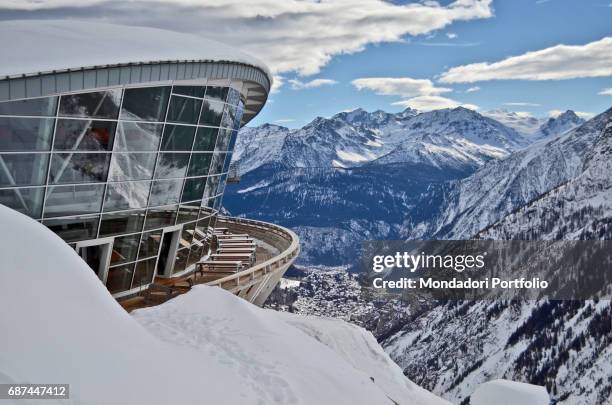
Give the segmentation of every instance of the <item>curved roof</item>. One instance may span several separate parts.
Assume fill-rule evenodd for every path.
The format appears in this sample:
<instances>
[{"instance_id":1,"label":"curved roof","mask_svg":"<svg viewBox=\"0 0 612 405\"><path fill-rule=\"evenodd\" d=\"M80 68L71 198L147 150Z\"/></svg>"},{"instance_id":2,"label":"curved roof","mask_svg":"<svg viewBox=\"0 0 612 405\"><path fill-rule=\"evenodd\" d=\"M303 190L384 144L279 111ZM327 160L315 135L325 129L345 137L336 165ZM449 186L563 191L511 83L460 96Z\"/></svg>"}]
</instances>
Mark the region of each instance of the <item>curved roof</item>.
<instances>
[{"instance_id":1,"label":"curved roof","mask_svg":"<svg viewBox=\"0 0 612 405\"><path fill-rule=\"evenodd\" d=\"M87 67L134 63L144 63L168 61L204 61L241 63L261 69L272 83L272 74L264 63L253 57L221 43L193 35L155 28L128 26L86 21L68 20L14 20L0 22L0 48L5 56L0 65L0 77L25 75L58 70L69 70Z\"/></svg>"}]
</instances>

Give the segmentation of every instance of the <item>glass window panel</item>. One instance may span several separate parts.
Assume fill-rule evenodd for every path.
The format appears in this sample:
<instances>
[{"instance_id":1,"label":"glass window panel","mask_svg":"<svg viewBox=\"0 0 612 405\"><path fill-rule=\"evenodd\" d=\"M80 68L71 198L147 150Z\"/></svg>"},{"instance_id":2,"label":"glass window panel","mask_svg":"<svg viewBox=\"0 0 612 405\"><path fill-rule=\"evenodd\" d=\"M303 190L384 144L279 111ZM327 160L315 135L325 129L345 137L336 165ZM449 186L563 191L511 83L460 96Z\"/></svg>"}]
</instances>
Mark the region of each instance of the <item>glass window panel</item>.
<instances>
[{"instance_id":1,"label":"glass window panel","mask_svg":"<svg viewBox=\"0 0 612 405\"><path fill-rule=\"evenodd\" d=\"M31 185L41 185L46 183L47 168L49 155L45 153L37 154L0 154L0 186Z\"/></svg>"},{"instance_id":2,"label":"glass window panel","mask_svg":"<svg viewBox=\"0 0 612 405\"><path fill-rule=\"evenodd\" d=\"M187 263L187 266L190 266L198 262L206 252L205 251L205 247L203 246L197 245L193 245L190 252Z\"/></svg>"},{"instance_id":3,"label":"glass window panel","mask_svg":"<svg viewBox=\"0 0 612 405\"><path fill-rule=\"evenodd\" d=\"M155 164L157 157L157 153L125 153L113 152L109 172L109 181L138 180L147 180L152 178Z\"/></svg>"},{"instance_id":4,"label":"glass window panel","mask_svg":"<svg viewBox=\"0 0 612 405\"><path fill-rule=\"evenodd\" d=\"M0 204L4 205L19 212L29 216L35 219L41 218L42 206L43 202L44 188L20 188L4 189L0 190Z\"/></svg>"},{"instance_id":5,"label":"glass window panel","mask_svg":"<svg viewBox=\"0 0 612 405\"><path fill-rule=\"evenodd\" d=\"M155 173L155 178L184 178L189 160L190 153L160 153L159 156Z\"/></svg>"},{"instance_id":6,"label":"glass window panel","mask_svg":"<svg viewBox=\"0 0 612 405\"><path fill-rule=\"evenodd\" d=\"M159 231L147 232L142 234L140 245L139 256L139 260L146 258L152 257L156 257L158 254L160 242L162 232L160 229Z\"/></svg>"},{"instance_id":7,"label":"glass window panel","mask_svg":"<svg viewBox=\"0 0 612 405\"><path fill-rule=\"evenodd\" d=\"M38 98L14 101L0 103L0 115L34 116L55 116L57 109L57 97L46 97L44 98Z\"/></svg>"},{"instance_id":8,"label":"glass window panel","mask_svg":"<svg viewBox=\"0 0 612 405\"><path fill-rule=\"evenodd\" d=\"M213 86L207 86L206 91L206 96L204 97L211 99L219 101L225 102L227 97L229 87Z\"/></svg>"},{"instance_id":9,"label":"glass window panel","mask_svg":"<svg viewBox=\"0 0 612 405\"><path fill-rule=\"evenodd\" d=\"M135 151L139 152L144 151L157 151L158 149L163 127L163 124L155 124L136 122L119 122L114 148L115 151Z\"/></svg>"},{"instance_id":10,"label":"glass window panel","mask_svg":"<svg viewBox=\"0 0 612 405\"><path fill-rule=\"evenodd\" d=\"M60 184L61 183L78 183L101 182L106 181L109 164L111 155L100 153L56 153L52 156L50 172L50 183Z\"/></svg>"},{"instance_id":11,"label":"glass window panel","mask_svg":"<svg viewBox=\"0 0 612 405\"><path fill-rule=\"evenodd\" d=\"M178 215L177 223L184 223L197 220L198 218L201 201L196 201L180 205Z\"/></svg>"},{"instance_id":12,"label":"glass window panel","mask_svg":"<svg viewBox=\"0 0 612 405\"><path fill-rule=\"evenodd\" d=\"M219 129L219 131L215 151L227 151L230 142L231 132L233 132L229 129Z\"/></svg>"},{"instance_id":13,"label":"glass window panel","mask_svg":"<svg viewBox=\"0 0 612 405\"><path fill-rule=\"evenodd\" d=\"M65 95L61 97L60 101L59 116L65 116L100 118L116 119L118 115L121 96L121 89L112 90Z\"/></svg>"},{"instance_id":14,"label":"glass window panel","mask_svg":"<svg viewBox=\"0 0 612 405\"><path fill-rule=\"evenodd\" d=\"M205 125L217 127L220 125L223 114L224 107L224 103L217 101L207 100L205 99L202 107L202 111L199 122L201 125Z\"/></svg>"},{"instance_id":15,"label":"glass window panel","mask_svg":"<svg viewBox=\"0 0 612 405\"><path fill-rule=\"evenodd\" d=\"M201 242L205 241L209 237L203 239L202 234L208 235L210 221L210 217L205 217L205 218L198 221L196 227L196 229L200 232L196 232L195 236L195 240L196 239Z\"/></svg>"},{"instance_id":16,"label":"glass window panel","mask_svg":"<svg viewBox=\"0 0 612 405\"><path fill-rule=\"evenodd\" d=\"M225 112L222 119L221 126L226 128L233 129L236 111L234 106L226 105L225 108Z\"/></svg>"},{"instance_id":17,"label":"glass window panel","mask_svg":"<svg viewBox=\"0 0 612 405\"><path fill-rule=\"evenodd\" d=\"M225 159L222 171L223 173L227 173L229 169L229 167L231 163L232 158L232 154L231 153L227 153Z\"/></svg>"},{"instance_id":18,"label":"glass window panel","mask_svg":"<svg viewBox=\"0 0 612 405\"><path fill-rule=\"evenodd\" d=\"M173 271L175 274L185 270L187 264L187 260L190 250L188 246L187 248L183 248L178 250L176 255L176 259Z\"/></svg>"},{"instance_id":19,"label":"glass window panel","mask_svg":"<svg viewBox=\"0 0 612 405\"><path fill-rule=\"evenodd\" d=\"M183 183L183 179L176 179L174 180L164 180L154 181L149 202L149 206L157 206L178 203Z\"/></svg>"},{"instance_id":20,"label":"glass window panel","mask_svg":"<svg viewBox=\"0 0 612 405\"><path fill-rule=\"evenodd\" d=\"M134 270L135 264L131 262L131 264L110 268L108 272L106 284L107 288L111 294L113 294L129 290L131 285L132 279L134 274Z\"/></svg>"},{"instance_id":21,"label":"glass window panel","mask_svg":"<svg viewBox=\"0 0 612 405\"><path fill-rule=\"evenodd\" d=\"M239 132L235 130L231 133L230 137L230 141L227 148L228 151L233 152L234 150L235 145L238 133Z\"/></svg>"},{"instance_id":22,"label":"glass window panel","mask_svg":"<svg viewBox=\"0 0 612 405\"><path fill-rule=\"evenodd\" d=\"M52 135L54 127L54 119L50 118L18 118L0 117L0 151L39 151L50 150Z\"/></svg>"},{"instance_id":23,"label":"glass window panel","mask_svg":"<svg viewBox=\"0 0 612 405\"><path fill-rule=\"evenodd\" d=\"M120 119L131 120L138 120L164 122L165 116L170 89L169 85L164 87L131 88L125 90L120 117Z\"/></svg>"},{"instance_id":24,"label":"glass window panel","mask_svg":"<svg viewBox=\"0 0 612 405\"><path fill-rule=\"evenodd\" d=\"M191 151L195 133L196 127L177 125L166 125L162 142L161 149L169 151L173 150L180 151Z\"/></svg>"},{"instance_id":25,"label":"glass window panel","mask_svg":"<svg viewBox=\"0 0 612 405\"><path fill-rule=\"evenodd\" d=\"M133 233L142 231L145 214L145 210L134 211L117 213L103 214L100 226L100 236L109 236L113 235Z\"/></svg>"},{"instance_id":26,"label":"glass window panel","mask_svg":"<svg viewBox=\"0 0 612 405\"><path fill-rule=\"evenodd\" d=\"M136 234L134 235L124 236L115 238L113 244L113 248L111 256L111 265L114 265L131 262L136 260L139 247L140 243L141 234Z\"/></svg>"},{"instance_id":27,"label":"glass window panel","mask_svg":"<svg viewBox=\"0 0 612 405\"><path fill-rule=\"evenodd\" d=\"M206 180L205 176L200 178L190 178L185 180L185 184L181 201L182 202L192 201L197 200L201 200L204 190L206 184Z\"/></svg>"},{"instance_id":28,"label":"glass window panel","mask_svg":"<svg viewBox=\"0 0 612 405\"><path fill-rule=\"evenodd\" d=\"M178 206L176 205L163 207L150 208L147 213L147 217L145 227L146 231L147 230L169 226L174 225L176 218Z\"/></svg>"},{"instance_id":29,"label":"glass window panel","mask_svg":"<svg viewBox=\"0 0 612 405\"><path fill-rule=\"evenodd\" d=\"M136 263L135 272L131 288L137 288L143 286L152 282L155 271L156 259L154 258Z\"/></svg>"},{"instance_id":30,"label":"glass window panel","mask_svg":"<svg viewBox=\"0 0 612 405\"><path fill-rule=\"evenodd\" d=\"M240 100L240 92L237 90L233 88L229 88L228 92L227 103L234 106L237 106Z\"/></svg>"},{"instance_id":31,"label":"glass window panel","mask_svg":"<svg viewBox=\"0 0 612 405\"><path fill-rule=\"evenodd\" d=\"M239 130L244 109L243 106L244 106L242 102L240 102L238 106L236 111L234 124L233 127L234 130Z\"/></svg>"},{"instance_id":32,"label":"glass window panel","mask_svg":"<svg viewBox=\"0 0 612 405\"><path fill-rule=\"evenodd\" d=\"M223 173L222 172L223 167L224 163L226 154L224 153L215 153L213 156L211 165L209 173L211 175Z\"/></svg>"},{"instance_id":33,"label":"glass window panel","mask_svg":"<svg viewBox=\"0 0 612 405\"><path fill-rule=\"evenodd\" d=\"M57 150L101 151L107 151L112 149L112 145L116 123L108 121L76 120L71 119L59 119L57 125L56 133L53 148Z\"/></svg>"},{"instance_id":34,"label":"glass window panel","mask_svg":"<svg viewBox=\"0 0 612 405\"><path fill-rule=\"evenodd\" d=\"M93 185L50 186L48 186L44 217L50 217L77 215L95 213L100 213L104 190L104 184L97 184Z\"/></svg>"},{"instance_id":35,"label":"glass window panel","mask_svg":"<svg viewBox=\"0 0 612 405\"><path fill-rule=\"evenodd\" d=\"M43 224L67 242L79 241L83 240L94 239L96 236L99 220L99 216L93 217L80 217L68 218L48 219L43 221Z\"/></svg>"},{"instance_id":36,"label":"glass window panel","mask_svg":"<svg viewBox=\"0 0 612 405\"><path fill-rule=\"evenodd\" d=\"M214 150L219 130L218 128L198 127L196 138L193 150L196 151L208 151L212 152Z\"/></svg>"},{"instance_id":37,"label":"glass window panel","mask_svg":"<svg viewBox=\"0 0 612 405\"><path fill-rule=\"evenodd\" d=\"M220 177L218 176L214 176L212 177L208 177L206 186L203 198L204 199L212 197L216 195Z\"/></svg>"},{"instance_id":38,"label":"glass window panel","mask_svg":"<svg viewBox=\"0 0 612 405\"><path fill-rule=\"evenodd\" d=\"M193 222L191 223L185 224L182 229L181 236L181 246L183 245L189 247L191 244L193 237L196 225L196 224L197 223Z\"/></svg>"},{"instance_id":39,"label":"glass window panel","mask_svg":"<svg viewBox=\"0 0 612 405\"><path fill-rule=\"evenodd\" d=\"M213 213L212 204L213 206L214 200L215 199L208 199L204 201L200 211L200 217L210 217Z\"/></svg>"},{"instance_id":40,"label":"glass window panel","mask_svg":"<svg viewBox=\"0 0 612 405\"><path fill-rule=\"evenodd\" d=\"M196 124L199 116L202 102L201 100L177 96L172 96L171 98L167 116L167 122L173 122L189 124Z\"/></svg>"},{"instance_id":41,"label":"glass window panel","mask_svg":"<svg viewBox=\"0 0 612 405\"><path fill-rule=\"evenodd\" d=\"M137 182L109 183L107 187L104 209L104 212L124 210L139 208L146 208L151 185L151 181L135 181Z\"/></svg>"},{"instance_id":42,"label":"glass window panel","mask_svg":"<svg viewBox=\"0 0 612 405\"><path fill-rule=\"evenodd\" d=\"M202 86L176 86L176 84L173 88L173 93L178 94L194 97L197 97L202 98L204 95L205 88Z\"/></svg>"},{"instance_id":43,"label":"glass window panel","mask_svg":"<svg viewBox=\"0 0 612 405\"><path fill-rule=\"evenodd\" d=\"M206 153L196 153L192 154L188 172L188 177L195 176L203 176L208 174L209 170L211 164L212 154Z\"/></svg>"}]
</instances>

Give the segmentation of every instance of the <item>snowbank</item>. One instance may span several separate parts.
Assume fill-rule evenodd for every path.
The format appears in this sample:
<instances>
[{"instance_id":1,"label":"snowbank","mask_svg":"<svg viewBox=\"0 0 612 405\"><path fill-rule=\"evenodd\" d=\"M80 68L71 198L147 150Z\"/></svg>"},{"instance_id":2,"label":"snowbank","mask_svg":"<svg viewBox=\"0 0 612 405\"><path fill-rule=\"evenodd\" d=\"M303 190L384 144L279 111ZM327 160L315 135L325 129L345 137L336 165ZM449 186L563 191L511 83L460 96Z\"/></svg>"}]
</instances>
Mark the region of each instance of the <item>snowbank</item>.
<instances>
[{"instance_id":1,"label":"snowbank","mask_svg":"<svg viewBox=\"0 0 612 405\"><path fill-rule=\"evenodd\" d=\"M479 385L475 392L470 396L470 405L514 405L518 404L525 405L550 405L550 399L545 387L501 379L497 379Z\"/></svg>"},{"instance_id":2,"label":"snowbank","mask_svg":"<svg viewBox=\"0 0 612 405\"><path fill-rule=\"evenodd\" d=\"M262 69L272 82L272 74L266 65L259 60L227 45L194 35L154 28L120 25L90 21L66 20L16 20L0 22L0 48L11 58L4 58L0 70L0 76L6 76L85 67L129 63L166 61L171 60L189 61L194 60L225 61L240 62Z\"/></svg>"},{"instance_id":3,"label":"snowbank","mask_svg":"<svg viewBox=\"0 0 612 405\"><path fill-rule=\"evenodd\" d=\"M446 403L406 380L368 333L341 322L291 316L256 307L220 289L201 286L163 305L137 311L131 317L115 302L93 273L69 246L39 223L0 205L0 304L3 309L0 313L0 383L70 383L71 400L63 403L94 404L194 404L198 403L231 404L391 404L391 398L401 404L439 404Z\"/></svg>"}]
</instances>

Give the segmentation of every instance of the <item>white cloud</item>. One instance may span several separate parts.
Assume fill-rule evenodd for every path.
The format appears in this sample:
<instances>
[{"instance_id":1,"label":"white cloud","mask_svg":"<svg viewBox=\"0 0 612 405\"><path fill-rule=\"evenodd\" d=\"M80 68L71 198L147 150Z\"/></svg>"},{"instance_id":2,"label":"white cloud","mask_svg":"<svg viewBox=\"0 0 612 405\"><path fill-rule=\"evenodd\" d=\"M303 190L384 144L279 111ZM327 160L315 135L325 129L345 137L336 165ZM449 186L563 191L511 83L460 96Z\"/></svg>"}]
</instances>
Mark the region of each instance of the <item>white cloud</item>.
<instances>
[{"instance_id":1,"label":"white cloud","mask_svg":"<svg viewBox=\"0 0 612 405\"><path fill-rule=\"evenodd\" d=\"M471 47L480 45L480 43L478 42L419 42L418 45L426 46L441 47Z\"/></svg>"},{"instance_id":2,"label":"white cloud","mask_svg":"<svg viewBox=\"0 0 612 405\"><path fill-rule=\"evenodd\" d=\"M278 119L274 121L275 123L282 124L293 122L295 121L295 119L289 118L285 118L283 119Z\"/></svg>"},{"instance_id":3,"label":"white cloud","mask_svg":"<svg viewBox=\"0 0 612 405\"><path fill-rule=\"evenodd\" d=\"M503 105L510 106L516 106L533 107L537 107L541 106L541 104L526 102L505 102L507 103L503 103Z\"/></svg>"},{"instance_id":4,"label":"white cloud","mask_svg":"<svg viewBox=\"0 0 612 405\"><path fill-rule=\"evenodd\" d=\"M575 114L581 118L585 119L589 119L593 117L595 114L591 112L574 111ZM561 114L565 112L566 111L554 109L556 110L550 110L549 112L549 116L555 118Z\"/></svg>"},{"instance_id":5,"label":"white cloud","mask_svg":"<svg viewBox=\"0 0 612 405\"><path fill-rule=\"evenodd\" d=\"M270 91L271 94L277 93L283 85L284 83L284 77L279 75L275 75L274 74L273 79L272 87Z\"/></svg>"},{"instance_id":6,"label":"white cloud","mask_svg":"<svg viewBox=\"0 0 612 405\"><path fill-rule=\"evenodd\" d=\"M457 38L458 35L455 33L446 33L446 35L449 39L453 39Z\"/></svg>"},{"instance_id":7,"label":"white cloud","mask_svg":"<svg viewBox=\"0 0 612 405\"><path fill-rule=\"evenodd\" d=\"M478 86L474 86L469 88L464 92L468 93L480 91L482 89Z\"/></svg>"},{"instance_id":8,"label":"white cloud","mask_svg":"<svg viewBox=\"0 0 612 405\"><path fill-rule=\"evenodd\" d=\"M360 78L352 81L353 86L359 90L370 90L379 95L397 96L404 97L410 97L426 95L436 95L453 91L449 88L435 87L432 81L428 79L415 79L406 77L402 78L380 77L373 77L371 78Z\"/></svg>"},{"instance_id":9,"label":"white cloud","mask_svg":"<svg viewBox=\"0 0 612 405\"><path fill-rule=\"evenodd\" d=\"M405 108L409 107L415 109L422 111L427 111L446 108L455 108L461 106L469 109L476 110L480 108L476 105L467 103L463 103L449 98L438 96L420 96L392 103L392 105L401 106Z\"/></svg>"},{"instance_id":10,"label":"white cloud","mask_svg":"<svg viewBox=\"0 0 612 405\"><path fill-rule=\"evenodd\" d=\"M294 79L287 82L291 85L291 89L295 90L308 89L315 88L328 85L333 85L338 83L337 81L330 79L316 79L306 82Z\"/></svg>"},{"instance_id":11,"label":"white cloud","mask_svg":"<svg viewBox=\"0 0 612 405\"><path fill-rule=\"evenodd\" d=\"M492 0L457 0L443 7L436 2L400 4L379 0L338 0L316 1L280 0L218 0L214 1L186 0L145 0L135 1L113 0L61 0L51 1L29 0L0 0L0 7L7 11L17 10L23 18L56 18L101 19L105 21L133 25L150 26L197 34L229 44L258 57L268 64L275 73L295 72L301 75L314 75L336 55L360 52L369 44L402 41L406 35L414 36L426 34L445 28L454 22L493 17Z\"/></svg>"},{"instance_id":12,"label":"white cloud","mask_svg":"<svg viewBox=\"0 0 612 405\"><path fill-rule=\"evenodd\" d=\"M612 87L603 89L597 94L602 95L612 95Z\"/></svg>"},{"instance_id":13,"label":"white cloud","mask_svg":"<svg viewBox=\"0 0 612 405\"><path fill-rule=\"evenodd\" d=\"M612 75L612 37L608 37L583 45L572 46L568 45L558 45L540 50L526 53L522 55L510 57L494 63L483 62L454 67L442 74L439 82L446 83L468 83L491 80L510 80L514 79L531 80L560 80L587 77L599 77Z\"/></svg>"}]
</instances>

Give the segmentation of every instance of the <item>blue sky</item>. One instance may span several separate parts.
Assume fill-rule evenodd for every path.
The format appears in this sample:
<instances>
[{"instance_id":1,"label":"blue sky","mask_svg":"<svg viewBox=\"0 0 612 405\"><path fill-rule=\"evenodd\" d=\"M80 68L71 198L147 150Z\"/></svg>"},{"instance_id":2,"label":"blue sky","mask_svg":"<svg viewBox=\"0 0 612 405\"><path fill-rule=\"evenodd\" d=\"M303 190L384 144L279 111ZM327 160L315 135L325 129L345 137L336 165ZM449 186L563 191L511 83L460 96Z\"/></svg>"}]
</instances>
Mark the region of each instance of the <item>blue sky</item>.
<instances>
[{"instance_id":1,"label":"blue sky","mask_svg":"<svg viewBox=\"0 0 612 405\"><path fill-rule=\"evenodd\" d=\"M214 39L256 56L269 66L275 77L276 88L264 110L250 125L268 122L299 128L318 116L330 116L340 111L361 107L367 110L401 111L407 106L425 110L461 105L481 111L504 109L542 117L571 108L585 117L612 107L612 0L393 0L29 0L0 0L0 20L31 19L72 19L101 21L127 25L149 26Z\"/></svg>"},{"instance_id":2,"label":"blue sky","mask_svg":"<svg viewBox=\"0 0 612 405\"><path fill-rule=\"evenodd\" d=\"M495 17L476 20L455 22L441 30L413 37L406 35L404 42L369 45L363 52L336 56L316 75L301 77L291 74L283 75L285 83L277 93L271 95L270 101L263 111L250 125L272 122L291 127L302 126L317 116L330 116L340 111L360 107L369 111L380 109L391 112L400 111L405 107L391 104L403 98L398 96L378 95L366 89L358 90L350 83L355 79L367 77L408 77L418 79L430 79L436 84L435 78L451 67L480 62L492 62L561 44L572 45L583 45L612 35L612 3L600 0L552 0L541 2L533 0L506 0L493 2ZM550 111L570 109L583 112L598 113L612 106L612 95L599 95L603 89L612 87L612 76L605 77L534 81L522 80L494 80L469 83L443 84L454 91L443 94L455 100L479 106L479 111L498 109L528 112L536 116L548 116ZM304 82L318 78L334 80L336 84L306 89L294 90L285 82L296 78ZM528 103L528 105L506 105L506 103ZM478 86L479 91L465 91Z\"/></svg>"}]
</instances>

